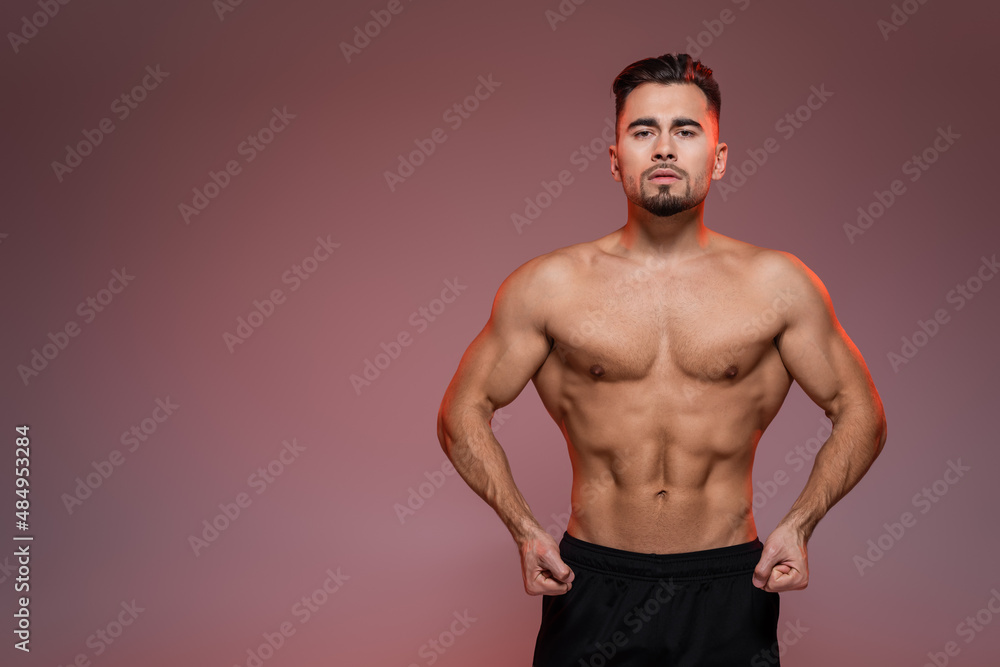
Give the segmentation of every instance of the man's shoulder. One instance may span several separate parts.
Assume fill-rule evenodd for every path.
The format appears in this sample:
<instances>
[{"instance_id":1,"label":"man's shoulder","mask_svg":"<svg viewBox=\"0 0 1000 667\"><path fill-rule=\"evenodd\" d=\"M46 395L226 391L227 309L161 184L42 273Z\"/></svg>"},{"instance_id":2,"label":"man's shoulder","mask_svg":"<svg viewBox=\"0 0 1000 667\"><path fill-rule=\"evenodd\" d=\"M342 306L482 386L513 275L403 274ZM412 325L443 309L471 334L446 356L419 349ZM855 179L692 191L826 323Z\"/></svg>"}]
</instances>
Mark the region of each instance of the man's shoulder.
<instances>
[{"instance_id":1,"label":"man's shoulder","mask_svg":"<svg viewBox=\"0 0 1000 667\"><path fill-rule=\"evenodd\" d=\"M593 241L587 241L555 249L527 260L511 272L504 283L510 288L534 291L549 292L572 284L576 275L591 261L596 251Z\"/></svg>"},{"instance_id":2,"label":"man's shoulder","mask_svg":"<svg viewBox=\"0 0 1000 667\"><path fill-rule=\"evenodd\" d=\"M758 294L770 304L778 304L779 312L783 313L786 320L809 318L822 318L832 313L832 304L825 286L818 276L798 257L790 251L755 246L748 256L752 258L749 263L750 273Z\"/></svg>"},{"instance_id":3,"label":"man's shoulder","mask_svg":"<svg viewBox=\"0 0 1000 667\"><path fill-rule=\"evenodd\" d=\"M789 251L774 249L763 249L755 261L758 272L764 279L788 289L812 291L820 284L817 276L799 257Z\"/></svg>"},{"instance_id":4,"label":"man's shoulder","mask_svg":"<svg viewBox=\"0 0 1000 667\"><path fill-rule=\"evenodd\" d=\"M812 271L795 255L788 251L760 246L744 241L720 235L719 247L730 261L743 269L751 276L768 283L793 283L808 279Z\"/></svg>"}]
</instances>

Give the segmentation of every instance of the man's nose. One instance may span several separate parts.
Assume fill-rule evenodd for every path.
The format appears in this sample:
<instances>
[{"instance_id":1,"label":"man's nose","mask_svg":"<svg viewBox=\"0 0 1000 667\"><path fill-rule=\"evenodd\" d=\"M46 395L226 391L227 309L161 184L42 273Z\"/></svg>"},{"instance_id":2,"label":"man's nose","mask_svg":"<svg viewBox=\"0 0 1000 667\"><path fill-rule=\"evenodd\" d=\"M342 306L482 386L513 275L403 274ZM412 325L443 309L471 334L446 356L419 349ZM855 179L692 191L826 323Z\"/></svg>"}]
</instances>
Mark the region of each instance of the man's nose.
<instances>
[{"instance_id":1,"label":"man's nose","mask_svg":"<svg viewBox=\"0 0 1000 667\"><path fill-rule=\"evenodd\" d=\"M654 148L654 161L675 160L676 158L676 153L671 140L667 137L662 137Z\"/></svg>"}]
</instances>

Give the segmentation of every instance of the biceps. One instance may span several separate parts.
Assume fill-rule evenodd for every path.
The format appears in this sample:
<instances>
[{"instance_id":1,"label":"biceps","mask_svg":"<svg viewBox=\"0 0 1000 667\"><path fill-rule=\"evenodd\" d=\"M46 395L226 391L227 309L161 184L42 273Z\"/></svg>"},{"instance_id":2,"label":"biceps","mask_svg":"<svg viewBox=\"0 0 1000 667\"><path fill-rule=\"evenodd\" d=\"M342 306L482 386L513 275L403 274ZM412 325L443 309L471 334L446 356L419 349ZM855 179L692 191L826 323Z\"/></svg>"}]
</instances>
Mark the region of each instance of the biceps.
<instances>
[{"instance_id":1,"label":"biceps","mask_svg":"<svg viewBox=\"0 0 1000 667\"><path fill-rule=\"evenodd\" d=\"M455 401L472 403L490 413L512 402L520 393L545 360L550 350L549 342L544 333L531 326L514 328L497 326L493 322L489 322L468 348L461 361L449 393Z\"/></svg>"},{"instance_id":2,"label":"biceps","mask_svg":"<svg viewBox=\"0 0 1000 667\"><path fill-rule=\"evenodd\" d=\"M847 404L864 399L870 395L870 375L859 350L836 320L817 317L813 321L790 327L780 337L779 351L785 367L807 395L829 415L838 414Z\"/></svg>"}]
</instances>

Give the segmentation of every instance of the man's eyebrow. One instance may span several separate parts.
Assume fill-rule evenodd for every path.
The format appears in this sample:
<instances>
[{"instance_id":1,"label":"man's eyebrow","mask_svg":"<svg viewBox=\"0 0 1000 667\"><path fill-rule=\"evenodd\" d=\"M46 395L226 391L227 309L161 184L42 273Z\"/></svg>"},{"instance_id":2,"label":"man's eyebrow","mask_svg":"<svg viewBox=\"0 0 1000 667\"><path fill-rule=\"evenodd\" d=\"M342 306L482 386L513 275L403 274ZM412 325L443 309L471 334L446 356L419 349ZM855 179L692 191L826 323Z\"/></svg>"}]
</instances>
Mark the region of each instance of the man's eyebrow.
<instances>
[{"instance_id":1,"label":"man's eyebrow","mask_svg":"<svg viewBox=\"0 0 1000 667\"><path fill-rule=\"evenodd\" d=\"M704 130L701 124L694 119L682 117L677 117L672 120L671 125L671 129L688 126ZM641 126L652 127L656 129L660 129L660 125L656 119L651 117L643 117L635 120L630 123L626 129L628 131L634 127Z\"/></svg>"}]
</instances>

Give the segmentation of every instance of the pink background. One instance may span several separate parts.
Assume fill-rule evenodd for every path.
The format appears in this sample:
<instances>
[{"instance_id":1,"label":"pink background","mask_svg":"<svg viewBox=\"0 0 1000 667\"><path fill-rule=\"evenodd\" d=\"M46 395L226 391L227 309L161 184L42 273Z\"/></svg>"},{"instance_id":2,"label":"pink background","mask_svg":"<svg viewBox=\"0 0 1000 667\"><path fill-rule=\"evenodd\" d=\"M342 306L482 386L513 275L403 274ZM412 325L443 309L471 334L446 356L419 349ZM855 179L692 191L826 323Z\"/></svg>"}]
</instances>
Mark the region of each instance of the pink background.
<instances>
[{"instance_id":1,"label":"pink background","mask_svg":"<svg viewBox=\"0 0 1000 667\"><path fill-rule=\"evenodd\" d=\"M408 2L349 63L339 47L387 3L245 2L220 17L210 0L191 2L70 2L18 47L4 46L4 215L0 227L3 335L0 482L5 505L0 578L4 665L125 665L249 665L267 633L294 628L263 665L528 665L542 602L523 593L515 544L493 512L455 475L434 475L445 460L434 433L437 408L463 351L486 321L498 285L520 263L552 249L603 235L625 223L624 196L608 172L601 130L613 110L610 83L623 67L639 58L698 49L722 87L721 138L731 146L730 185L748 154L774 136L779 150L727 197L714 182L705 223L721 233L796 254L824 279L842 323L867 359L891 424L886 449L864 481L821 522L810 544L810 588L782 596L782 619L809 628L783 655L784 665L922 665L954 640L962 667L995 665L1000 649L1000 617L970 636L958 631L1000 588L997 527L997 335L1000 280L988 281L960 310L946 295L1000 249L996 220L995 3L905 3L913 15L884 39L877 22L893 15L891 2L586 2L553 28L546 15L558 2ZM561 533L571 480L564 442L529 384L497 429L519 484L540 522ZM754 473L758 486L782 469L790 478L756 513L762 540L789 508L808 476L785 458L821 430L822 412L795 386L760 444ZM14 426L31 425L31 654L14 650ZM222 337L276 288L286 300L231 353ZM234 159L241 170L188 225L177 208ZM107 116L116 127L60 182L51 166ZM898 178L907 189L853 244L843 229ZM894 370L887 357L940 308L950 317L908 363ZM565 169L574 181L520 234L510 220ZM384 175L440 127L447 139L392 191ZM197 556L189 540L243 492L251 502ZM80 331L26 383L17 370L72 320ZM312 253L319 237L341 245L295 291L281 276ZM267 124L275 107L295 116L250 163L237 147ZM916 182L902 168L949 127L960 136ZM89 323L77 308L123 269L136 277ZM124 120L110 106L158 65L168 74ZM117 449L124 461L70 513L64 498ZM119 440L168 397L177 407L134 452ZM970 468L925 514L912 498L942 477L950 459ZM456 129L442 113L475 92L480 75L500 84ZM356 391L350 380L404 332L411 337L374 381ZM834 94L789 137L775 125L806 102L814 85ZM35 0L13 0L0 10L3 33L23 31L22 18L41 11ZM861 576L855 563L879 537L891 548ZM917 520L897 541L883 535L908 510ZM443 310L435 303L448 279L466 287ZM118 613L132 600L144 610L119 634ZM396 509L423 490L423 506L401 518ZM584 163L573 153L593 140L601 157ZM250 476L270 463L280 474L265 484ZM276 465L285 440L305 449ZM321 587L340 568L341 588L328 596ZM322 600L304 623L300 599ZM437 313L423 325L410 315L430 306ZM108 645L95 637L99 630L119 635Z\"/></svg>"}]
</instances>

